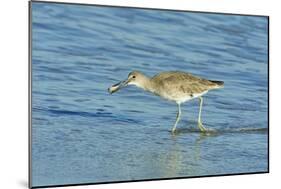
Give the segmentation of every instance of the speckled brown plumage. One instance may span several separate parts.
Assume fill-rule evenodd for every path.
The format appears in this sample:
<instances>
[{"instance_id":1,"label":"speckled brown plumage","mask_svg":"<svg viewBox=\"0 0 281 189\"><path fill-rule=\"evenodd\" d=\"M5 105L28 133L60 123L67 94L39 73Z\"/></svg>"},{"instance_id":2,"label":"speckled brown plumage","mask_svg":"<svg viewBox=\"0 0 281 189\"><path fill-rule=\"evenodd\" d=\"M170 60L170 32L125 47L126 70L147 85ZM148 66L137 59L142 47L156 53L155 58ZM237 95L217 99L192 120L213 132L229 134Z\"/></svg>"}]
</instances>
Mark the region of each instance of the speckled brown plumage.
<instances>
[{"instance_id":1,"label":"speckled brown plumage","mask_svg":"<svg viewBox=\"0 0 281 189\"><path fill-rule=\"evenodd\" d=\"M151 84L152 84L155 89L154 93L170 100L175 99L173 100L178 100L184 96L188 96L192 98L197 95L208 91L209 90L218 88L222 87L223 83L219 83L195 76L189 73L177 71L171 71L169 72L162 72L156 75L150 79Z\"/></svg>"}]
</instances>

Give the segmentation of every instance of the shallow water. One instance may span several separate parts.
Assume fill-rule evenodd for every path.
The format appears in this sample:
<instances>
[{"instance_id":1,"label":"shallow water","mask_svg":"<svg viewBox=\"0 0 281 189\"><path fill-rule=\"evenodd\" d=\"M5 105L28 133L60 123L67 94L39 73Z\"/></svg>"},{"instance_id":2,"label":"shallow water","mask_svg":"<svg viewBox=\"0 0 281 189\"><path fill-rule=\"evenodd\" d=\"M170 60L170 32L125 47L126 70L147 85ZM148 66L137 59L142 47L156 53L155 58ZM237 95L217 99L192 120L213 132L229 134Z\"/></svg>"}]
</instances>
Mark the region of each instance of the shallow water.
<instances>
[{"instance_id":1,"label":"shallow water","mask_svg":"<svg viewBox=\"0 0 281 189\"><path fill-rule=\"evenodd\" d=\"M165 11L54 4L32 3L32 8L32 181L33 186L87 183L177 177L181 177L267 171L268 144L268 89L267 18L257 17ZM198 100L194 100L182 105L182 119L179 124L177 133L172 135L170 131L175 120L177 108L173 102L169 102L133 87L129 87L111 95L107 91L108 87L127 77L128 73L133 70L139 70L151 76L162 71L179 70L189 72L213 80L221 80L226 83L223 89L211 91L205 95L202 116L204 125L213 132L202 134L197 130Z\"/></svg>"}]
</instances>

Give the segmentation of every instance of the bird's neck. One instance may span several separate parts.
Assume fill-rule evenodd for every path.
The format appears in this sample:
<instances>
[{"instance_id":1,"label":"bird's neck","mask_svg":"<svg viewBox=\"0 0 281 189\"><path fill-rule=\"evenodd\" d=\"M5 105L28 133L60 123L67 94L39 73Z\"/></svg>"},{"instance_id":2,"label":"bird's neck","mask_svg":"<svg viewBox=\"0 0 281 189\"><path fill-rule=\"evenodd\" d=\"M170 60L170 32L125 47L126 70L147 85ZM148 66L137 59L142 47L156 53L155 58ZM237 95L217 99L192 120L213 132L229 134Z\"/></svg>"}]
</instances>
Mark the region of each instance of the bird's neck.
<instances>
[{"instance_id":1,"label":"bird's neck","mask_svg":"<svg viewBox=\"0 0 281 189\"><path fill-rule=\"evenodd\" d=\"M140 82L140 86L137 87L139 87L146 91L153 93L155 92L155 89L152 81L150 77L144 76L141 83Z\"/></svg>"}]
</instances>

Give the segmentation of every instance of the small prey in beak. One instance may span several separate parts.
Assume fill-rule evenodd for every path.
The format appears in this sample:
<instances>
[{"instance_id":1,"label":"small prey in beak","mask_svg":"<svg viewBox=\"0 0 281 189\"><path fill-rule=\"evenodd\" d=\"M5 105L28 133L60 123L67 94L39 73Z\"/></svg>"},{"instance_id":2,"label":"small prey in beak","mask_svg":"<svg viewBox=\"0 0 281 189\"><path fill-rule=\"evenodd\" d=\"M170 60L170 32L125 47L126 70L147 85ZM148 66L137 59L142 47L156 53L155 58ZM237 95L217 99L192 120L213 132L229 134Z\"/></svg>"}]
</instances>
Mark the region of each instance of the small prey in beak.
<instances>
[{"instance_id":1,"label":"small prey in beak","mask_svg":"<svg viewBox=\"0 0 281 189\"><path fill-rule=\"evenodd\" d=\"M108 87L108 92L111 94L118 91L120 89L127 86L128 84L128 80L124 80L126 81L122 81L118 83L113 85L109 88Z\"/></svg>"},{"instance_id":2,"label":"small prey in beak","mask_svg":"<svg viewBox=\"0 0 281 189\"><path fill-rule=\"evenodd\" d=\"M126 80L120 82L114 85L112 85L109 89L108 87L108 92L111 94L115 92L116 92L122 88L123 88L129 85L134 85L138 87L142 88L146 91L149 84L149 78L146 77L146 76L139 72L135 71L134 71L130 73L129 74Z\"/></svg>"}]
</instances>

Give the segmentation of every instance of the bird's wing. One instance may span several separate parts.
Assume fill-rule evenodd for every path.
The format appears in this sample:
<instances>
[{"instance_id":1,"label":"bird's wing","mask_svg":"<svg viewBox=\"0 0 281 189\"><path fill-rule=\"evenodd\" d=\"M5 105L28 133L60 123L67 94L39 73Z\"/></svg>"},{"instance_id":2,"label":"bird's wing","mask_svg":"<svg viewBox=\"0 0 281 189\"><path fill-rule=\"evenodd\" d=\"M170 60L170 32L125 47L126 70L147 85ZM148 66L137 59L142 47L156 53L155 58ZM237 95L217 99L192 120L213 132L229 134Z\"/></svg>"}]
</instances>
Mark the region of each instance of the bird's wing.
<instances>
[{"instance_id":1,"label":"bird's wing","mask_svg":"<svg viewBox=\"0 0 281 189\"><path fill-rule=\"evenodd\" d=\"M156 76L152 78L162 90L169 91L173 92L169 89L176 89L177 93L194 94L201 93L211 88L214 84L210 81L193 75L188 73L180 72L164 72L164 73L156 75Z\"/></svg>"}]
</instances>

